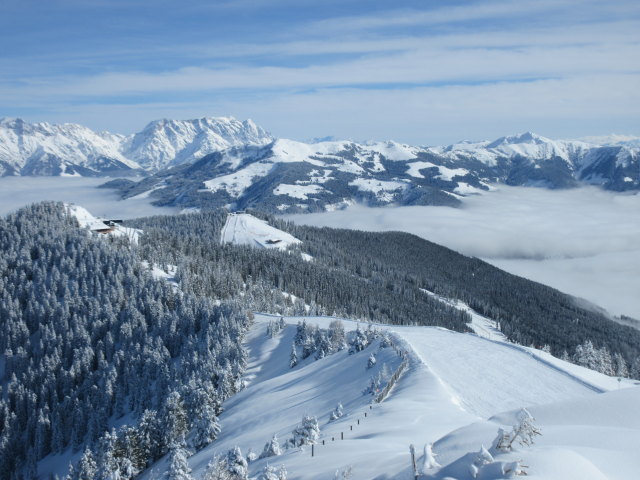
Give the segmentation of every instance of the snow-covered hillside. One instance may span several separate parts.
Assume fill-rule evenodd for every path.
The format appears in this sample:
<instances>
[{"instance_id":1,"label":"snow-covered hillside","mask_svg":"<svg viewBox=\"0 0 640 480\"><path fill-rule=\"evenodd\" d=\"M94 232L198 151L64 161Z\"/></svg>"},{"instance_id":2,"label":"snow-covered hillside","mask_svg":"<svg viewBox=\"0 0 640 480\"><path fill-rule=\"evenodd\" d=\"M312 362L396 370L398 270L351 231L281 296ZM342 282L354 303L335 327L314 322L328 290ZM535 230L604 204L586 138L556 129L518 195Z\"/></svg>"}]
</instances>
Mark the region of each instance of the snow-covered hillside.
<instances>
[{"instance_id":1,"label":"snow-covered hillside","mask_svg":"<svg viewBox=\"0 0 640 480\"><path fill-rule=\"evenodd\" d=\"M103 233L109 235L127 237L132 243L137 244L139 235L142 233L141 230L123 226L118 223L109 222L109 219L104 219L96 217L83 207L79 205L71 204L65 204L66 213L75 218L81 228L85 228L95 232Z\"/></svg>"},{"instance_id":2,"label":"snow-covered hillside","mask_svg":"<svg viewBox=\"0 0 640 480\"><path fill-rule=\"evenodd\" d=\"M286 468L289 479L336 478L369 479L411 479L409 444L417 446L419 469L423 463L423 447L430 443L441 467L429 468L419 478L472 480L472 466L482 445L491 451L492 461L477 462L477 479L508 478L503 472L520 459L530 479L634 478L637 472L635 457L640 445L640 419L635 412L640 396L640 388L627 381L620 385L613 379L561 361L547 362L544 353L497 341L431 327L381 327L388 332L395 346L381 348L379 339L360 352L350 355L346 349L316 361L312 357L289 369L291 347L300 317L284 318L286 326L274 335L268 335L269 324L277 318L259 314L247 340L249 359L245 389L227 402L220 418L224 431L216 441L189 459L193 477L200 478L211 460L238 446L244 452L261 453L274 434L283 445L304 415L317 416L321 437L314 447L284 449L282 454L249 462L250 478L257 478L267 465ZM521 407L527 407L542 433L531 447L515 446L509 453L490 449L500 427L510 429ZM372 395L366 392L372 378L382 371L394 372L406 358L407 367L383 403L372 402ZM327 328L334 317L306 318L307 324ZM168 466L164 459L142 477L157 478ZM330 412L341 402L345 415L330 422ZM344 320L346 331L366 326ZM368 368L370 355L377 357L374 367Z\"/></svg>"},{"instance_id":3,"label":"snow-covered hillside","mask_svg":"<svg viewBox=\"0 0 640 480\"><path fill-rule=\"evenodd\" d=\"M276 228L271 226L264 221L246 213L232 213L228 215L225 225L222 230L221 239L221 243L232 243L238 245L245 245L256 246L262 248L272 248L285 249L293 244L300 243L300 241L291 235Z\"/></svg>"}]
</instances>

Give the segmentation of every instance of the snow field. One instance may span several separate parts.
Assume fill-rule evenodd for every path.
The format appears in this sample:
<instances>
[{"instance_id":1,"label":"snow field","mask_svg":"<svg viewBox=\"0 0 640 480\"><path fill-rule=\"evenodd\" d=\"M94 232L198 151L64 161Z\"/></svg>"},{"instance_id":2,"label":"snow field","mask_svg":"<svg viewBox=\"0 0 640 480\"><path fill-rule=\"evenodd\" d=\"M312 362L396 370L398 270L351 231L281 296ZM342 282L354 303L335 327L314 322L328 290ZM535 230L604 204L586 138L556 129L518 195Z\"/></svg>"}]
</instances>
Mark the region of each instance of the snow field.
<instances>
[{"instance_id":1,"label":"snow field","mask_svg":"<svg viewBox=\"0 0 640 480\"><path fill-rule=\"evenodd\" d=\"M229 214L221 234L221 243L231 243L239 245L247 245L256 246L262 248L273 248L286 249L289 245L300 243L300 241L291 235L269 225L264 221L257 218L249 214L239 213L235 214Z\"/></svg>"},{"instance_id":2,"label":"snow field","mask_svg":"<svg viewBox=\"0 0 640 480\"><path fill-rule=\"evenodd\" d=\"M82 206L71 204L65 204L67 214L76 218L81 228L88 228L92 230L108 228L100 218L94 216ZM108 234L116 236L126 236L133 244L137 244L138 238L142 231L138 229L131 228L116 224L113 228L113 230Z\"/></svg>"},{"instance_id":3,"label":"snow field","mask_svg":"<svg viewBox=\"0 0 640 480\"><path fill-rule=\"evenodd\" d=\"M200 478L211 458L239 445L245 455L250 449L259 456L266 442L276 433L282 446L305 415L317 416L321 430L320 444L314 446L313 458L310 447L285 449L282 455L249 463L250 478L255 478L267 464L277 467L284 464L290 480L329 478L351 466L353 479L412 479L409 458L409 444L415 444L420 464L423 446L430 442L442 468L435 468L419 478L472 480L469 468L482 444L489 449L500 427L510 428L520 407L528 407L543 434L532 447L518 447L512 452L495 455L496 463L484 468L476 478L496 479L503 462L522 460L531 479L565 479L635 478L635 452L640 450L640 416L636 415L640 388L628 388L599 395L595 392L618 387L614 378L610 383L602 380L604 376L557 360L554 364L541 352L469 334L461 334L434 327L378 326L389 332L400 351L405 351L409 365L382 404L370 404L372 395L363 393L384 362L393 372L403 360L393 348L378 349L378 340L360 353L350 355L345 350L316 361L313 357L301 361L295 368L289 369L289 358L298 320L326 329L334 317L284 317L287 326L274 338L267 337L267 324L279 316L257 314L255 323L246 340L250 360L245 377L246 388L226 402L221 417L222 433L216 441L189 459L194 478ZM340 401L346 415L329 423L329 414ZM361 322L343 320L346 332L365 327ZM376 366L367 370L367 359L373 351L377 356ZM163 464L156 464L156 472L163 472Z\"/></svg>"}]
</instances>

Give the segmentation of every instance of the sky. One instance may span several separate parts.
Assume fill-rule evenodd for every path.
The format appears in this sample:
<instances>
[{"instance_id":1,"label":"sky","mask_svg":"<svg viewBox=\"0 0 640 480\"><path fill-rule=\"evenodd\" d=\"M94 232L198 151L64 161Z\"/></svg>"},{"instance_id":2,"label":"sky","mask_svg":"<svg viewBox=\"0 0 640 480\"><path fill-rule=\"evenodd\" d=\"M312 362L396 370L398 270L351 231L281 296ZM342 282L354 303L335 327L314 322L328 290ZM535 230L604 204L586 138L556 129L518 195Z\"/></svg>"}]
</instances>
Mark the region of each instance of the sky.
<instances>
[{"instance_id":1,"label":"sky","mask_svg":"<svg viewBox=\"0 0 640 480\"><path fill-rule=\"evenodd\" d=\"M188 119L209 116L233 116L240 119L250 118L276 136L301 140L317 137L388 140L424 145L445 144L464 139L488 139L529 130L555 139L614 133L637 135L640 115L640 2L631 0L435 1L398 0L391 2L372 0L226 0L185 2L161 0L0 0L0 116L19 117L32 121L83 123L93 129L126 134L141 130L149 121L160 118Z\"/></svg>"}]
</instances>

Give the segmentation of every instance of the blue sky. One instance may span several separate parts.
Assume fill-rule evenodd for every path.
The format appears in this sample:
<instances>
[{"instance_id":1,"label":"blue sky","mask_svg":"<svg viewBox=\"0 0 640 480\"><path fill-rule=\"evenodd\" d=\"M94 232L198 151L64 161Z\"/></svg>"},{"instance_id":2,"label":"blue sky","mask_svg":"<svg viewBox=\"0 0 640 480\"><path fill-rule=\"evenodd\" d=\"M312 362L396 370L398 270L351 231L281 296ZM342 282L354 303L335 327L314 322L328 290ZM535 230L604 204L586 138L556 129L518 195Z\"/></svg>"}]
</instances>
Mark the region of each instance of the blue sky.
<instances>
[{"instance_id":1,"label":"blue sky","mask_svg":"<svg viewBox=\"0 0 640 480\"><path fill-rule=\"evenodd\" d=\"M0 116L18 116L31 121L76 122L97 129L130 134L155 118L189 118L231 115L241 119L251 118L276 136L299 139L331 135L341 138L389 139L418 144L448 143L465 138L482 139L528 130L556 138L613 133L640 134L640 2L627 0L451 1L343 1L271 0L176 1L160 0L0 0Z\"/></svg>"}]
</instances>

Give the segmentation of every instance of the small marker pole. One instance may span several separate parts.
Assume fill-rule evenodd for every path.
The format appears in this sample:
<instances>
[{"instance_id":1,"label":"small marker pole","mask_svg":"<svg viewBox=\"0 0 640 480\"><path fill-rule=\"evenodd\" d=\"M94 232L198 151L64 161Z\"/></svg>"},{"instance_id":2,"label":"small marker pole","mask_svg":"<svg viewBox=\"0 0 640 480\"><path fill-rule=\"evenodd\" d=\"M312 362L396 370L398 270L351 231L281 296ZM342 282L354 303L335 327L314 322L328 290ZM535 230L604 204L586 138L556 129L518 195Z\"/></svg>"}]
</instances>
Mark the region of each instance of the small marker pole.
<instances>
[{"instance_id":1,"label":"small marker pole","mask_svg":"<svg viewBox=\"0 0 640 480\"><path fill-rule=\"evenodd\" d=\"M311 447L311 455L313 458L314 454L314 444L312 444Z\"/></svg>"}]
</instances>

